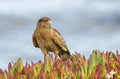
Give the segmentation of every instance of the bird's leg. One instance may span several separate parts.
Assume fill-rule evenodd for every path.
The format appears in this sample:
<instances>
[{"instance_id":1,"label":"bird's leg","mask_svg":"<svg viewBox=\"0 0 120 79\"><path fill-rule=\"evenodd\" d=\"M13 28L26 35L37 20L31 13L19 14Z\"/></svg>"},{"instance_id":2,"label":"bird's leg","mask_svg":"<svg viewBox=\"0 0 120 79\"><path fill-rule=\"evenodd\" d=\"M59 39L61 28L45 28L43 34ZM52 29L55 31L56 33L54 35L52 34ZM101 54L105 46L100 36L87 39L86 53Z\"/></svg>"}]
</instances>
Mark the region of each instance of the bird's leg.
<instances>
[{"instance_id":1,"label":"bird's leg","mask_svg":"<svg viewBox=\"0 0 120 79\"><path fill-rule=\"evenodd\" d=\"M41 48L41 50L44 55L44 56L48 55L48 51L45 49L42 50Z\"/></svg>"},{"instance_id":2,"label":"bird's leg","mask_svg":"<svg viewBox=\"0 0 120 79\"><path fill-rule=\"evenodd\" d=\"M57 57L59 52L57 51L54 52L55 56L56 57Z\"/></svg>"},{"instance_id":3,"label":"bird's leg","mask_svg":"<svg viewBox=\"0 0 120 79\"><path fill-rule=\"evenodd\" d=\"M58 55L59 52L57 51L53 52L56 54L54 55Z\"/></svg>"}]
</instances>

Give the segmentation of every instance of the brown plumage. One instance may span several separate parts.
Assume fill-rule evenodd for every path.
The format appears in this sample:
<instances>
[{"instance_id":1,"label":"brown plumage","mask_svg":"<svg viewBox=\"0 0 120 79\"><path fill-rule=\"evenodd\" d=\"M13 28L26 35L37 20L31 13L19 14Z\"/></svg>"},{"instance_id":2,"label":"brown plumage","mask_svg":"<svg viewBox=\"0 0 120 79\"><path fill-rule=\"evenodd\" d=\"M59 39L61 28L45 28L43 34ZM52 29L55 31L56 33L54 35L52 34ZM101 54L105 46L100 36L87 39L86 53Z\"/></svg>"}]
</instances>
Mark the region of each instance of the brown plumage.
<instances>
[{"instance_id":1,"label":"brown plumage","mask_svg":"<svg viewBox=\"0 0 120 79\"><path fill-rule=\"evenodd\" d=\"M47 55L49 51L50 52L54 52L55 55L59 55L60 59L62 57L64 59L66 59L70 57L70 53L67 47L66 43L63 38L57 30L51 27L51 19L47 17L44 17L40 18L40 19L37 24L37 26L35 30L32 38L33 44L35 47L40 48L44 55Z\"/></svg>"}]
</instances>

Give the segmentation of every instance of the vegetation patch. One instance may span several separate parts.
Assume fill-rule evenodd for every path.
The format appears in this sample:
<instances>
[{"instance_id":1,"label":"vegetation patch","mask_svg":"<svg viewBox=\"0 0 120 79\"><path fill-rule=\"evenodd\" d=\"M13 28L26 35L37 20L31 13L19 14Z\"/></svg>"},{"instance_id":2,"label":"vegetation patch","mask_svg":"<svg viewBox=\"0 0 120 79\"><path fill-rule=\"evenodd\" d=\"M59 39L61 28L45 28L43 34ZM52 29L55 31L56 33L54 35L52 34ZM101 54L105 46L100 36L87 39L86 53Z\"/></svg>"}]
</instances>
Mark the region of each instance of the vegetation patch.
<instances>
[{"instance_id":1,"label":"vegetation patch","mask_svg":"<svg viewBox=\"0 0 120 79\"><path fill-rule=\"evenodd\" d=\"M97 50L92 52L92 55L90 55L89 59L87 59L83 56L82 56L78 53L73 54L70 59L66 60L59 59L58 57L53 57L52 55L48 55L44 57L44 62L42 63L41 61L35 62L31 62L31 64L26 63L25 65L24 65L22 60L20 59L13 63L9 63L8 66L8 70L3 71L5 70L0 69L0 79L120 79L120 53L119 55L118 51L114 52L101 52Z\"/></svg>"}]
</instances>

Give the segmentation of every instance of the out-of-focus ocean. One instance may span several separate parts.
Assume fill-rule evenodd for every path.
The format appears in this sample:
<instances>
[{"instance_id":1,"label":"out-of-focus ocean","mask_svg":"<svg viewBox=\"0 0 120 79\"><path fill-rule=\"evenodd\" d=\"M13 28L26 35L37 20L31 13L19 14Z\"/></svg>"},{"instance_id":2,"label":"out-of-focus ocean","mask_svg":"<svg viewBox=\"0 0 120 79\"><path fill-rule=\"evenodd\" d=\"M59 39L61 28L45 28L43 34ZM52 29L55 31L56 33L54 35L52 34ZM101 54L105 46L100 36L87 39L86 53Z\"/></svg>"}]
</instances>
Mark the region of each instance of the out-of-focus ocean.
<instances>
[{"instance_id":1,"label":"out-of-focus ocean","mask_svg":"<svg viewBox=\"0 0 120 79\"><path fill-rule=\"evenodd\" d=\"M108 51L106 50L115 52L116 50L120 50L120 1L118 0L66 0L17 0L1 0L0 3L0 68L5 69L7 69L7 64L12 61L16 61L18 58L22 58L23 62L27 62L43 60L44 57L41 51L33 46L32 41L32 35L36 27L36 24L39 18L43 16L47 16L51 18L53 22L52 26L58 30L62 35L66 41L69 49L70 49L71 53L73 53L76 51L87 57L91 54L93 50Z\"/></svg>"}]
</instances>

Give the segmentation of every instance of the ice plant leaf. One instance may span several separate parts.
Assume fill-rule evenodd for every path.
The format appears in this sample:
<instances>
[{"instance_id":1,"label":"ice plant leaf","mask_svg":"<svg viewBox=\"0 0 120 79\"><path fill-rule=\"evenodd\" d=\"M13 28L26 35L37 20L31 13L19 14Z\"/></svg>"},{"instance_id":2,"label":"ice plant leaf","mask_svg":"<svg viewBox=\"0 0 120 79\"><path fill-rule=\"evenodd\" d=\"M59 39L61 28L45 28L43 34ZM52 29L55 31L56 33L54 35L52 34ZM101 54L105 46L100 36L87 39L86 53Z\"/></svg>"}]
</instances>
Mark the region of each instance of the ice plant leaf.
<instances>
[{"instance_id":1,"label":"ice plant leaf","mask_svg":"<svg viewBox=\"0 0 120 79\"><path fill-rule=\"evenodd\" d=\"M45 58L44 62L45 61L44 67L45 65L45 72L51 73L50 72L52 68L53 63L51 63L51 56L47 55L46 54Z\"/></svg>"},{"instance_id":2,"label":"ice plant leaf","mask_svg":"<svg viewBox=\"0 0 120 79\"><path fill-rule=\"evenodd\" d=\"M23 63L21 59L17 59L19 60L17 61L19 66L18 67L18 72L21 73L22 73L23 69Z\"/></svg>"},{"instance_id":3,"label":"ice plant leaf","mask_svg":"<svg viewBox=\"0 0 120 79\"><path fill-rule=\"evenodd\" d=\"M120 74L116 74L117 79L120 79Z\"/></svg>"},{"instance_id":4,"label":"ice plant leaf","mask_svg":"<svg viewBox=\"0 0 120 79\"><path fill-rule=\"evenodd\" d=\"M120 55L118 51L116 53L110 52L100 52L99 50L95 50L87 60L85 57L86 56L82 56L78 53L77 52L73 55L67 60L63 60L57 57L58 56L49 55L49 53L46 57L45 55L44 62L39 62L41 61L35 62L31 62L31 64L26 62L26 64L24 67L23 62L21 59L19 59L15 62L9 63L8 66L8 70L2 71L4 70L0 69L0 79L104 79L109 78L116 79L120 79Z\"/></svg>"},{"instance_id":5,"label":"ice plant leaf","mask_svg":"<svg viewBox=\"0 0 120 79\"><path fill-rule=\"evenodd\" d=\"M7 76L5 72L3 75L3 79L7 79Z\"/></svg>"}]
</instances>

